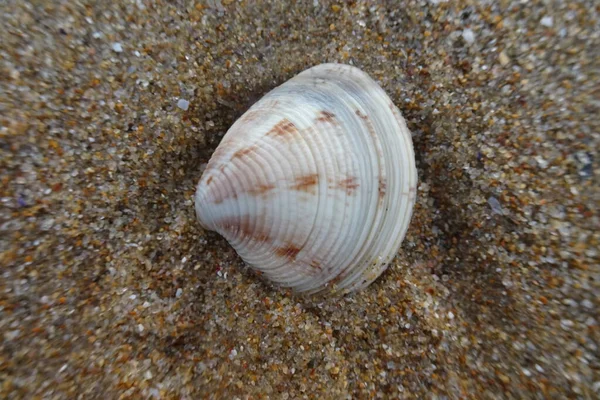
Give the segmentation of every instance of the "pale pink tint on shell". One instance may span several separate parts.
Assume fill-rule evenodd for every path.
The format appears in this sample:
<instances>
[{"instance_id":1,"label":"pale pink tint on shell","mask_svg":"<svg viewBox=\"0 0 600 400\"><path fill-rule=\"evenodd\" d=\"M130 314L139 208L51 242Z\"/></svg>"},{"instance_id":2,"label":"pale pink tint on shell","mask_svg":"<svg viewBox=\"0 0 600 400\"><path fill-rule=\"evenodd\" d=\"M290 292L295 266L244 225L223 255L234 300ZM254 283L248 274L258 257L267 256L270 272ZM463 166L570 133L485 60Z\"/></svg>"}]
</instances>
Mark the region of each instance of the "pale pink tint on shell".
<instances>
[{"instance_id":1,"label":"pale pink tint on shell","mask_svg":"<svg viewBox=\"0 0 600 400\"><path fill-rule=\"evenodd\" d=\"M382 273L398 251L409 224L416 195L417 176L411 135L398 109L377 83L356 67L338 64L323 64L306 70L270 92L246 112L228 131L212 157L198 185L196 196L196 212L201 225L224 236L244 261L276 284L301 292L318 292L324 290L345 293L367 286Z\"/></svg>"}]
</instances>

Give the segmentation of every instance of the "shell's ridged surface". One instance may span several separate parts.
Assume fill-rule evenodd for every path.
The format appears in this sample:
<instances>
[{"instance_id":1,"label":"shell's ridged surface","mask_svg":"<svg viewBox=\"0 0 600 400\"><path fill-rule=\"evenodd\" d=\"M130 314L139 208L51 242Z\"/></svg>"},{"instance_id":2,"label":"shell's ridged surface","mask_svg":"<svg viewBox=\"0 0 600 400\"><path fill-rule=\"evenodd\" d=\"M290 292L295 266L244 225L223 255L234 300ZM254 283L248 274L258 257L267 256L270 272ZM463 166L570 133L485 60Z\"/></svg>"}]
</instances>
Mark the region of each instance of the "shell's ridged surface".
<instances>
[{"instance_id":1,"label":"shell's ridged surface","mask_svg":"<svg viewBox=\"0 0 600 400\"><path fill-rule=\"evenodd\" d=\"M253 106L230 128L212 157L199 183L196 198L196 209L199 220L206 229L215 230L228 240L245 262L278 284L302 292L316 292L327 288L345 293L368 285L382 273L398 250L408 227L416 195L417 178L411 136L399 111L377 83L357 68L338 64L322 64L301 73L269 93Z\"/></svg>"}]
</instances>

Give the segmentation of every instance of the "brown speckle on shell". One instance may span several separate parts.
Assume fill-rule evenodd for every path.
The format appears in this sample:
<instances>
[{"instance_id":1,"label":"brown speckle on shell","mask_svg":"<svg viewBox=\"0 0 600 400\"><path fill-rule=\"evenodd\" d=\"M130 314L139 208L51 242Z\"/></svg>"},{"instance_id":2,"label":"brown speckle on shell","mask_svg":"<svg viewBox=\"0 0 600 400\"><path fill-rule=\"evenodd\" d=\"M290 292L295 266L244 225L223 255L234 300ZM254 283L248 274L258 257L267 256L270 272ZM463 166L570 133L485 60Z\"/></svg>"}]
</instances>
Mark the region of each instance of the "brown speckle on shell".
<instances>
[{"instance_id":1,"label":"brown speckle on shell","mask_svg":"<svg viewBox=\"0 0 600 400\"><path fill-rule=\"evenodd\" d=\"M315 187L318 182L318 175L314 174L302 176L296 179L294 184L290 188L294 190L307 192L310 193L315 193Z\"/></svg>"},{"instance_id":2,"label":"brown speckle on shell","mask_svg":"<svg viewBox=\"0 0 600 400\"><path fill-rule=\"evenodd\" d=\"M231 159L232 161L236 159L237 158L241 158L253 152L255 148L251 147L247 147L239 150L234 153Z\"/></svg>"},{"instance_id":3,"label":"brown speckle on shell","mask_svg":"<svg viewBox=\"0 0 600 400\"><path fill-rule=\"evenodd\" d=\"M256 120L265 116L266 115L266 111L262 109L258 109L260 110L252 110L243 115L241 119L245 122L250 122Z\"/></svg>"},{"instance_id":4,"label":"brown speckle on shell","mask_svg":"<svg viewBox=\"0 0 600 400\"><path fill-rule=\"evenodd\" d=\"M377 139L377 135L373 126L367 115L362 113L359 109L355 110L356 115L364 121L367 129L372 138ZM381 155L378 150L378 155L381 156Z\"/></svg>"},{"instance_id":5,"label":"brown speckle on shell","mask_svg":"<svg viewBox=\"0 0 600 400\"><path fill-rule=\"evenodd\" d=\"M317 122L324 122L337 124L335 116L336 115L331 112L324 110L318 113Z\"/></svg>"},{"instance_id":6,"label":"brown speckle on shell","mask_svg":"<svg viewBox=\"0 0 600 400\"><path fill-rule=\"evenodd\" d=\"M312 268L320 270L322 270L322 267L320 262L312 260L309 264Z\"/></svg>"},{"instance_id":7,"label":"brown speckle on shell","mask_svg":"<svg viewBox=\"0 0 600 400\"><path fill-rule=\"evenodd\" d=\"M226 217L222 218L217 221L216 225L225 229L242 229L239 225L240 221L244 221L243 220L245 216L241 216L237 217Z\"/></svg>"},{"instance_id":8,"label":"brown speckle on shell","mask_svg":"<svg viewBox=\"0 0 600 400\"><path fill-rule=\"evenodd\" d=\"M298 247L295 245L292 244L276 249L275 252L278 256L282 257L286 257L287 259L291 261L295 260L298 254L301 250L302 249Z\"/></svg>"},{"instance_id":9,"label":"brown speckle on shell","mask_svg":"<svg viewBox=\"0 0 600 400\"><path fill-rule=\"evenodd\" d=\"M267 136L282 139L288 138L295 135L299 132L296 126L292 122L285 118L284 118L273 127L267 134Z\"/></svg>"},{"instance_id":10,"label":"brown speckle on shell","mask_svg":"<svg viewBox=\"0 0 600 400\"><path fill-rule=\"evenodd\" d=\"M249 190L248 191L249 194L254 195L262 195L270 191L276 187L274 184L259 184Z\"/></svg>"},{"instance_id":11,"label":"brown speckle on shell","mask_svg":"<svg viewBox=\"0 0 600 400\"><path fill-rule=\"evenodd\" d=\"M378 187L379 198L381 201L384 197L387 189L387 184L385 179L384 178L380 178L379 180Z\"/></svg>"},{"instance_id":12,"label":"brown speckle on shell","mask_svg":"<svg viewBox=\"0 0 600 400\"><path fill-rule=\"evenodd\" d=\"M352 195L360 185L359 184L356 177L347 177L347 178L343 180L338 183L337 188L345 191L348 195Z\"/></svg>"},{"instance_id":13,"label":"brown speckle on shell","mask_svg":"<svg viewBox=\"0 0 600 400\"><path fill-rule=\"evenodd\" d=\"M342 271L337 275L329 281L329 286L333 288L334 289L341 280L342 278L342 276L345 271L345 269Z\"/></svg>"},{"instance_id":14,"label":"brown speckle on shell","mask_svg":"<svg viewBox=\"0 0 600 400\"><path fill-rule=\"evenodd\" d=\"M355 112L357 116L364 120L368 119L368 116L362 113L360 110L356 109Z\"/></svg>"},{"instance_id":15,"label":"brown speckle on shell","mask_svg":"<svg viewBox=\"0 0 600 400\"><path fill-rule=\"evenodd\" d=\"M254 241L259 242L270 242L271 240L270 236L269 235L265 233L258 234L254 233L256 234L251 235L251 237Z\"/></svg>"},{"instance_id":16,"label":"brown speckle on shell","mask_svg":"<svg viewBox=\"0 0 600 400\"><path fill-rule=\"evenodd\" d=\"M236 234L242 238L250 238L255 241L260 242L267 242L271 240L267 229L259 229L251 224L251 220L248 215L243 215L239 217L228 217L218 220L217 225L222 227Z\"/></svg>"},{"instance_id":17,"label":"brown speckle on shell","mask_svg":"<svg viewBox=\"0 0 600 400\"><path fill-rule=\"evenodd\" d=\"M212 201L216 204L220 204L224 201L228 199L233 199L237 198L237 194L235 193L230 193L222 194L219 192L214 192L215 191L212 192L214 196Z\"/></svg>"}]
</instances>

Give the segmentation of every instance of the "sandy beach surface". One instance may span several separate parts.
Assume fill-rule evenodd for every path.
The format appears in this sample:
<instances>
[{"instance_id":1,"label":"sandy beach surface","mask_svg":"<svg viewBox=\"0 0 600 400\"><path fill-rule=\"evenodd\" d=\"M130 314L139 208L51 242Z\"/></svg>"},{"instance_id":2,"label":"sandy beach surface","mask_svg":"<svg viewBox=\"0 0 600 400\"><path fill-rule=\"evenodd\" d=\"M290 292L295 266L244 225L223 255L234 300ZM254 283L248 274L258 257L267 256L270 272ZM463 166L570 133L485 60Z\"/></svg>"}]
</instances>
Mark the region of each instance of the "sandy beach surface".
<instances>
[{"instance_id":1,"label":"sandy beach surface","mask_svg":"<svg viewBox=\"0 0 600 400\"><path fill-rule=\"evenodd\" d=\"M10 399L394 399L591 399L600 397L600 177L600 7L598 1L297 1L28 1L0 0L0 397ZM264 94L306 68L325 62L347 63L361 68L378 81L402 112L413 135L419 177L418 198L410 228L398 256L378 280L362 292L339 299L301 297L269 285L247 268L221 236L202 230L194 216L193 196L200 174L228 127Z\"/></svg>"}]
</instances>

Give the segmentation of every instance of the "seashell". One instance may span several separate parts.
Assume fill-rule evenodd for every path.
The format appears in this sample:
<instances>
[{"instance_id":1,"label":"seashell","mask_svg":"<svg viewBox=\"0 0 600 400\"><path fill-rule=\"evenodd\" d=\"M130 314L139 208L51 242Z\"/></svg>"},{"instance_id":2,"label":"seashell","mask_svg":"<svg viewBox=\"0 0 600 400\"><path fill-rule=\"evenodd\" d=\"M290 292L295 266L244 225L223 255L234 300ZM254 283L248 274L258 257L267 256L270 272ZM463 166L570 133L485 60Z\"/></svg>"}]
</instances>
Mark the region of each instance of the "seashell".
<instances>
[{"instance_id":1,"label":"seashell","mask_svg":"<svg viewBox=\"0 0 600 400\"><path fill-rule=\"evenodd\" d=\"M322 64L306 70L268 93L231 126L214 153L198 184L195 200L197 216L202 226L224 236L244 261L274 283L297 291L314 293L328 289L332 292L347 293L367 286L384 271L397 252L408 228L416 195L417 176L411 135L400 112L380 86L365 73L352 66L337 64Z\"/></svg>"}]
</instances>

